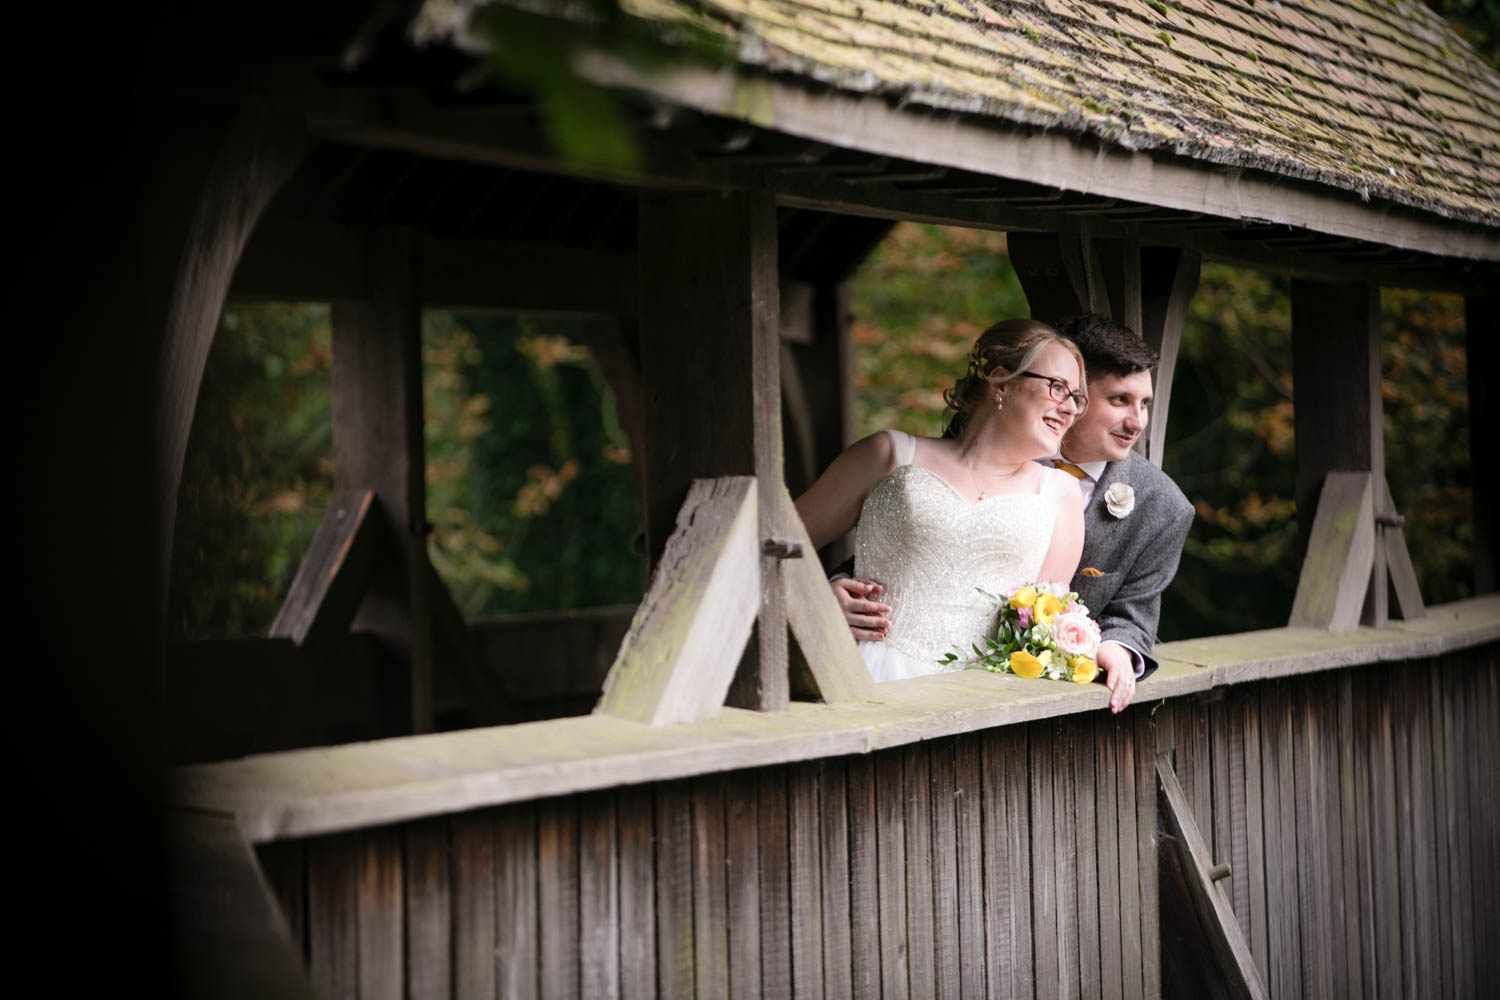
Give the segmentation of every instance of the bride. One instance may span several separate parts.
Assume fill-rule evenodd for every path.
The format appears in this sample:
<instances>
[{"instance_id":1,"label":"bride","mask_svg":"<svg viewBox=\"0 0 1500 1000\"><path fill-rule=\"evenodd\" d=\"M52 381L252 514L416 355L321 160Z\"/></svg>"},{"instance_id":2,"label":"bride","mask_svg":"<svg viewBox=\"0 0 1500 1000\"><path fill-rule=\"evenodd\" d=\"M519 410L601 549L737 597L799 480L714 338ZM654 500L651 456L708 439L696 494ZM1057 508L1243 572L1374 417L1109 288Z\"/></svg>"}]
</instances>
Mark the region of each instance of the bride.
<instances>
[{"instance_id":1,"label":"bride","mask_svg":"<svg viewBox=\"0 0 1500 1000\"><path fill-rule=\"evenodd\" d=\"M888 604L888 633L866 631L859 650L875 681L886 681L939 672L939 659L956 645L965 650L994 627L994 604L979 591L995 594L1026 581L1070 581L1076 571L1084 538L1079 486L1073 476L1035 461L1056 455L1064 432L1087 405L1083 361L1076 347L1040 321L1013 319L1000 322L982 334L969 355L969 369L944 396L954 415L944 438L914 437L893 429L874 433L846 449L795 503L814 545L820 547L856 527L856 566L862 580L835 582L864 595L873 581Z\"/></svg>"}]
</instances>

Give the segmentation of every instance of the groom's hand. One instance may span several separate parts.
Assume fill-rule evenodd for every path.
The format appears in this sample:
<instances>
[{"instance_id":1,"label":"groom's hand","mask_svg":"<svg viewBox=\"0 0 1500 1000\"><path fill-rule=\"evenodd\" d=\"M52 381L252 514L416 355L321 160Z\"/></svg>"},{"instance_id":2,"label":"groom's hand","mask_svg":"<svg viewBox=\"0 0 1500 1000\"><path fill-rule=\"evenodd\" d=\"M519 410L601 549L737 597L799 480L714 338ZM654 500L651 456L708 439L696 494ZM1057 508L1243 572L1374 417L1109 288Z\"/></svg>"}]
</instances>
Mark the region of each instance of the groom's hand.
<instances>
[{"instance_id":1,"label":"groom's hand","mask_svg":"<svg viewBox=\"0 0 1500 1000\"><path fill-rule=\"evenodd\" d=\"M875 581L853 577L844 577L831 582L830 586L855 639L879 641L885 638L890 626L887 616L891 610L889 606L871 599L884 588Z\"/></svg>"},{"instance_id":2,"label":"groom's hand","mask_svg":"<svg viewBox=\"0 0 1500 1000\"><path fill-rule=\"evenodd\" d=\"M1125 648L1114 642L1106 642L1098 649L1098 660L1107 672L1106 685L1110 692L1110 709L1113 714L1123 710L1131 701L1135 692L1135 665L1131 656Z\"/></svg>"}]
</instances>

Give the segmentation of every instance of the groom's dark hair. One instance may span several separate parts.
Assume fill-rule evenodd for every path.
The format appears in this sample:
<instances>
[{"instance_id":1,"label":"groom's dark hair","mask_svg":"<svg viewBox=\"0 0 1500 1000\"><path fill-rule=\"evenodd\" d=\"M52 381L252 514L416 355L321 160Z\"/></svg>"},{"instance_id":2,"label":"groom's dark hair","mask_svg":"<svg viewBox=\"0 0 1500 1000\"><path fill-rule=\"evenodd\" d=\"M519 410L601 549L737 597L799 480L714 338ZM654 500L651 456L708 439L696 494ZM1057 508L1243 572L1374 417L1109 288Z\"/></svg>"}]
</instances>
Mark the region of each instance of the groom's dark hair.
<instances>
[{"instance_id":1,"label":"groom's dark hair","mask_svg":"<svg viewBox=\"0 0 1500 1000\"><path fill-rule=\"evenodd\" d=\"M1156 367L1160 356L1139 335L1109 318L1091 313L1084 313L1067 317L1053 324L1054 328L1077 346L1084 359L1088 376L1107 375L1124 376Z\"/></svg>"}]
</instances>

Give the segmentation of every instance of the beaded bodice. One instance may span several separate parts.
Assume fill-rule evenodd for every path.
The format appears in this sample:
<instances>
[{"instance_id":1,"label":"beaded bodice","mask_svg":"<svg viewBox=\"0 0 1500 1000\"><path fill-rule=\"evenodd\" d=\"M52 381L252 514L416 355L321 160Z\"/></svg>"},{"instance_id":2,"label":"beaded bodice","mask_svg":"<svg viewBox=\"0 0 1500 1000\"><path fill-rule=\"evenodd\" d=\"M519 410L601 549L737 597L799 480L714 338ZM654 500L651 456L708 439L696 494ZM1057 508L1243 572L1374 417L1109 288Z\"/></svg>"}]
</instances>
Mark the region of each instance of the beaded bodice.
<instances>
[{"instance_id":1,"label":"beaded bodice","mask_svg":"<svg viewBox=\"0 0 1500 1000\"><path fill-rule=\"evenodd\" d=\"M874 488L863 503L856 531L856 573L884 585L878 599L890 606L891 628L885 642L917 660L933 664L955 646L966 649L994 627L994 606L978 589L994 594L1037 578L1050 543L1053 527L1053 503L1041 494L1000 494L970 504L937 474L917 465L900 464Z\"/></svg>"}]
</instances>

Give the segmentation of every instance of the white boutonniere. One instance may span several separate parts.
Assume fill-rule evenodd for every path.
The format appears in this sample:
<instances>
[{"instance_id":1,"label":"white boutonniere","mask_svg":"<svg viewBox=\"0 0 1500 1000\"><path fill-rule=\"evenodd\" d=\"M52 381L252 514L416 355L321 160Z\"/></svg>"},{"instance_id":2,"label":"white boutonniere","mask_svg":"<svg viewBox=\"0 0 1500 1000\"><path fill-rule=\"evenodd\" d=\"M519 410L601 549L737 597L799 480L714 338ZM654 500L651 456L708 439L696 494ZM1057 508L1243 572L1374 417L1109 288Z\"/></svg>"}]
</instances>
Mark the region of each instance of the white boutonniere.
<instances>
[{"instance_id":1,"label":"white boutonniere","mask_svg":"<svg viewBox=\"0 0 1500 1000\"><path fill-rule=\"evenodd\" d=\"M1121 482L1116 482L1109 487L1104 497L1109 513L1118 519L1123 519L1133 512L1135 504L1135 496L1133 488L1128 484Z\"/></svg>"}]
</instances>

